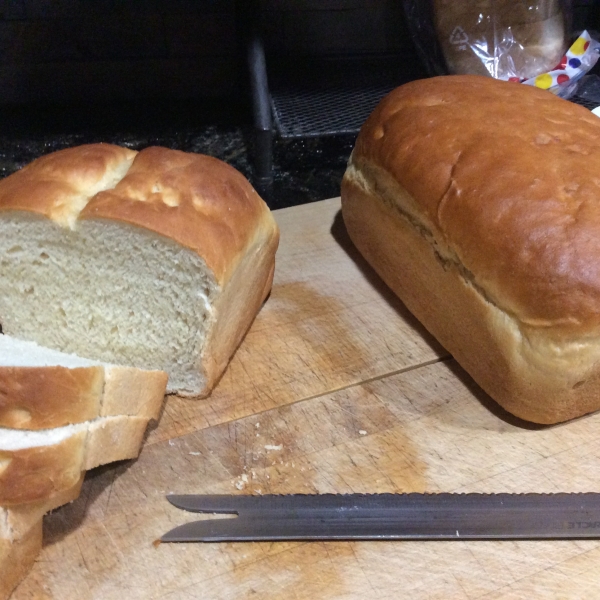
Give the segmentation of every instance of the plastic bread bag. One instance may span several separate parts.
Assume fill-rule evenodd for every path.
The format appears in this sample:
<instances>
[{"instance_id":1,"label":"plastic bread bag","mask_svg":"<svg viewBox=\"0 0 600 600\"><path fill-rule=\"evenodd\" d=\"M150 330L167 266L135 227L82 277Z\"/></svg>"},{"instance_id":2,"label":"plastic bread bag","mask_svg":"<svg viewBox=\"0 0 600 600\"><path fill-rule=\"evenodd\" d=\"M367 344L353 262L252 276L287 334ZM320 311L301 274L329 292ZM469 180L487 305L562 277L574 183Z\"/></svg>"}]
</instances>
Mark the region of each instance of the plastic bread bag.
<instances>
[{"instance_id":1,"label":"plastic bread bag","mask_svg":"<svg viewBox=\"0 0 600 600\"><path fill-rule=\"evenodd\" d=\"M559 64L569 44L567 32L570 31L571 9L570 0L404 0L404 7L410 31L421 56L431 74L462 73L480 74L502 79L528 79L549 71Z\"/></svg>"},{"instance_id":2,"label":"plastic bread bag","mask_svg":"<svg viewBox=\"0 0 600 600\"><path fill-rule=\"evenodd\" d=\"M523 79L510 78L526 84L549 90L553 93L564 98L569 98L575 93L582 78L596 63L600 55L600 43L592 39L588 32L584 30L567 51L555 68L531 78Z\"/></svg>"}]
</instances>

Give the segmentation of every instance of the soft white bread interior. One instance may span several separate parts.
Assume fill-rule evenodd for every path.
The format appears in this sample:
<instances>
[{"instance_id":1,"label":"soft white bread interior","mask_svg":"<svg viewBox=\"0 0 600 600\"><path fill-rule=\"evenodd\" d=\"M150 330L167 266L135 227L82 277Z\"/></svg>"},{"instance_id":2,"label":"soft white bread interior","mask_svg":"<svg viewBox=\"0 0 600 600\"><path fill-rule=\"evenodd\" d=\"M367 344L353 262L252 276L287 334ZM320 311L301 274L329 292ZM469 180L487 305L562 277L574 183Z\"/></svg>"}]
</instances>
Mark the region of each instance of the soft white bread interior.
<instances>
[{"instance_id":1,"label":"soft white bread interior","mask_svg":"<svg viewBox=\"0 0 600 600\"><path fill-rule=\"evenodd\" d=\"M270 290L279 233L268 207L239 172L215 158L160 148L147 148L139 153L107 143L76 147L44 156L0 182L0 318L3 332L41 345L109 363L168 372L168 391L191 396L206 396L217 381Z\"/></svg>"},{"instance_id":2,"label":"soft white bread interior","mask_svg":"<svg viewBox=\"0 0 600 600\"><path fill-rule=\"evenodd\" d=\"M37 429L48 429L91 420L101 416L120 416L124 415L158 419L163 402L168 374L161 371L151 371L102 363L43 347L31 342L20 340L7 335L0 335L0 428Z\"/></svg>"},{"instance_id":3,"label":"soft white bread interior","mask_svg":"<svg viewBox=\"0 0 600 600\"><path fill-rule=\"evenodd\" d=\"M382 101L361 129L342 183L342 213L349 235L366 259L406 305L491 397L514 415L530 421L552 425L600 409L600 120L587 110L540 89L478 76L448 76L412 82L395 90Z\"/></svg>"}]
</instances>

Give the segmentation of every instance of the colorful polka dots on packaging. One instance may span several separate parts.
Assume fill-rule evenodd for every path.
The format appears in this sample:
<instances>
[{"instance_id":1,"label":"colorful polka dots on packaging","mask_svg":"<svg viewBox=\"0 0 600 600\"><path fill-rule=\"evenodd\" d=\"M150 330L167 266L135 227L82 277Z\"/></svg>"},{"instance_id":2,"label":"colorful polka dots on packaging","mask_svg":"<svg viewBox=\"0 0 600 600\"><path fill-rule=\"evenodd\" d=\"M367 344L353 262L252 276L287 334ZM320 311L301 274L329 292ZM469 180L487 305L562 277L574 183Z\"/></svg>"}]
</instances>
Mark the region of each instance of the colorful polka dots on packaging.
<instances>
[{"instance_id":1,"label":"colorful polka dots on packaging","mask_svg":"<svg viewBox=\"0 0 600 600\"><path fill-rule=\"evenodd\" d=\"M510 81L515 81L548 90L555 94L565 98L571 97L576 88L576 84L596 63L600 55L600 43L592 39L588 32L584 31L571 46L567 51L556 68L549 72L540 74L529 79L509 78Z\"/></svg>"}]
</instances>

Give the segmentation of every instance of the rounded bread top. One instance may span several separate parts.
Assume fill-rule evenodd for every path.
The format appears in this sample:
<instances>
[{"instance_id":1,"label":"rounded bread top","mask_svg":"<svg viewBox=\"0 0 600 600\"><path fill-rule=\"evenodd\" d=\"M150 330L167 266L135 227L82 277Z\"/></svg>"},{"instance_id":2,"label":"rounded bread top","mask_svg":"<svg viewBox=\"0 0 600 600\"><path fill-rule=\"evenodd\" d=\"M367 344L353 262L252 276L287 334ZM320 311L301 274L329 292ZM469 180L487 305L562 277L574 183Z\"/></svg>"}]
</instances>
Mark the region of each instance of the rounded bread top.
<instances>
[{"instance_id":1,"label":"rounded bread top","mask_svg":"<svg viewBox=\"0 0 600 600\"><path fill-rule=\"evenodd\" d=\"M233 267L254 241L277 235L277 227L267 206L248 181L239 171L222 161L212 157L158 147L149 147L139 152L126 175L113 189L97 194L87 205L80 215L81 219L101 218L116 220L143 227L165 236L193 250L203 257L219 283L226 280Z\"/></svg>"},{"instance_id":2,"label":"rounded bread top","mask_svg":"<svg viewBox=\"0 0 600 600\"><path fill-rule=\"evenodd\" d=\"M10 210L35 212L46 216L63 226L73 227L79 213L93 195L104 189L114 186L129 168L137 153L130 149L110 144L89 144L60 150L40 157L0 181L0 211Z\"/></svg>"},{"instance_id":3,"label":"rounded bread top","mask_svg":"<svg viewBox=\"0 0 600 600\"><path fill-rule=\"evenodd\" d=\"M491 78L467 75L438 77L407 83L385 97L362 127L352 157L354 165L371 164L389 173L411 196L422 221L446 247L447 254L458 258L461 270L488 299L524 323L536 327L559 327L567 331L591 329L600 323L600 120L586 109L534 87L495 80Z\"/></svg>"},{"instance_id":4,"label":"rounded bread top","mask_svg":"<svg viewBox=\"0 0 600 600\"><path fill-rule=\"evenodd\" d=\"M267 206L244 176L234 168L216 158L159 147L150 147L138 152L108 144L92 144L67 149L43 156L0 182L0 210L24 210L42 214L61 225L77 229L77 220L104 219L123 222L150 230L190 249L202 256L220 284L226 281L238 261L255 241L278 236L277 226Z\"/></svg>"}]
</instances>

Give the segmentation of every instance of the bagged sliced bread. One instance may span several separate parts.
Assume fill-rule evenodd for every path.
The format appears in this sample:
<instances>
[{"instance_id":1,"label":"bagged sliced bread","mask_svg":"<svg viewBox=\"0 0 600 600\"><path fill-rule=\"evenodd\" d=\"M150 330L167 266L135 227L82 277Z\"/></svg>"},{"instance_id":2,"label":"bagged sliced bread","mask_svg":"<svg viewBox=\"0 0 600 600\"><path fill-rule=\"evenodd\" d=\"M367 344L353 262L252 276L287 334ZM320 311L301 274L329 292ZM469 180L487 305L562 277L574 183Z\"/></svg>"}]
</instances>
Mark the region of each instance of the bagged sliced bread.
<instances>
[{"instance_id":1,"label":"bagged sliced bread","mask_svg":"<svg viewBox=\"0 0 600 600\"><path fill-rule=\"evenodd\" d=\"M3 332L48 347L109 363L168 372L168 391L190 396L208 395L271 289L279 231L267 206L240 172L212 157L153 147L137 152L107 143L70 148L42 157L0 182L0 320Z\"/></svg>"},{"instance_id":2,"label":"bagged sliced bread","mask_svg":"<svg viewBox=\"0 0 600 600\"><path fill-rule=\"evenodd\" d=\"M60 352L6 335L0 335L0 428L12 428L33 430L54 428L95 419L102 416L131 416L152 419L158 418L163 402L167 379L166 373L159 371L150 371L107 364Z\"/></svg>"}]
</instances>

